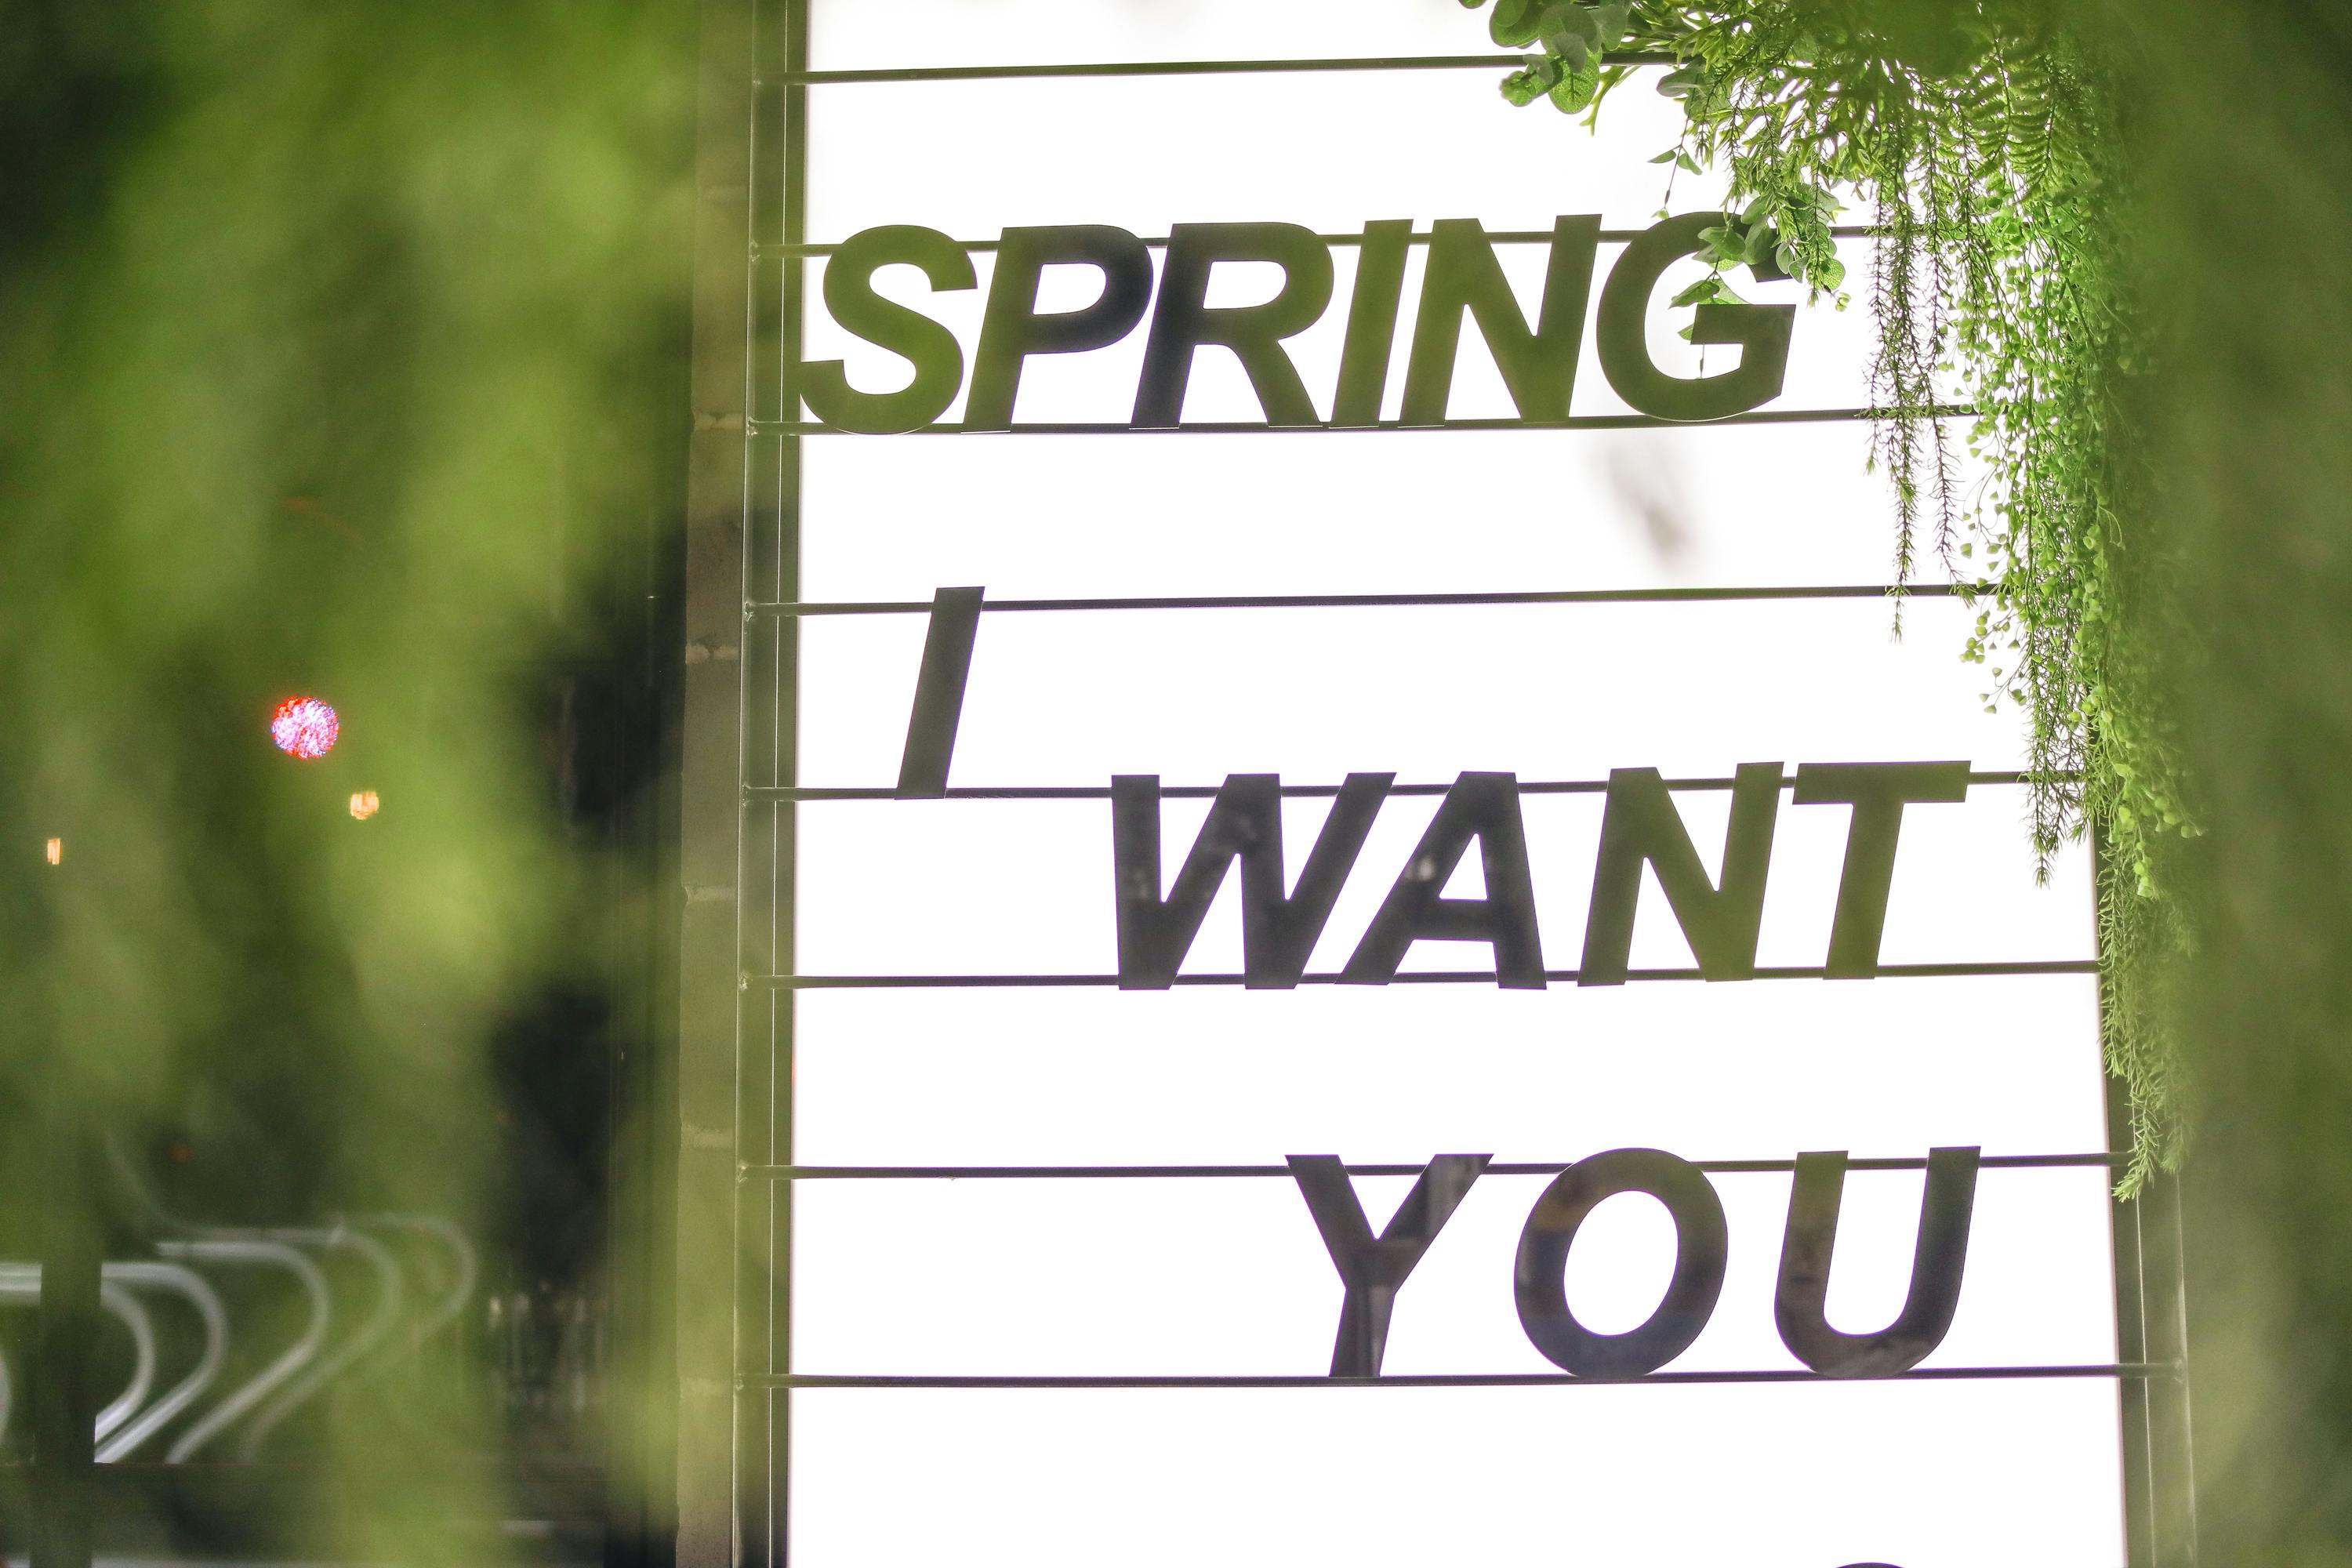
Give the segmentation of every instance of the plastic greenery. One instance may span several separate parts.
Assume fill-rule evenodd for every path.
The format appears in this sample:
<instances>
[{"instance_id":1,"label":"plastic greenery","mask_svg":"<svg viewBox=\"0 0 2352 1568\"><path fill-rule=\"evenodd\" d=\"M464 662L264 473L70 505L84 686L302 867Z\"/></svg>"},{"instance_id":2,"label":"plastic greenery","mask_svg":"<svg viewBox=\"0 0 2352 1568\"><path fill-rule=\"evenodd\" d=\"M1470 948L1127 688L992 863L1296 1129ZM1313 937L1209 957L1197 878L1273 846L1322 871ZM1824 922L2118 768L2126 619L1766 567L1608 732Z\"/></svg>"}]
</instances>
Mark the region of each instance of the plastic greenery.
<instances>
[{"instance_id":1,"label":"plastic greenery","mask_svg":"<svg viewBox=\"0 0 2352 1568\"><path fill-rule=\"evenodd\" d=\"M1834 295L1847 281L1832 228L1843 192L1870 210L1874 255L1865 295L1878 331L1870 386L1876 458L1895 489L1896 584L1910 581L1923 546L1971 589L1978 618L1964 656L1989 669L1988 710L2009 699L2029 721L2032 835L2043 874L2062 844L2097 829L2106 1063L2126 1087L2135 1142L2125 1192L2179 1162L2182 1121L2163 988L2187 938L2161 868L2191 826L2146 647L2146 606L2133 579L2151 563L2124 555L2143 475L2126 439L2126 400L2148 355L2133 294L2113 153L2115 98L2095 43L2055 25L2033 0L1491 0L1490 32L1497 45L1539 51L1501 83L1506 98L1594 118L1609 92L1646 64L1687 116L1681 142L1656 160L1695 174L1710 164L1728 170L1727 223L1706 233L1713 273L1675 300L1732 300L1722 274L1737 267L1774 268ZM1990 479L1964 494L1954 436L1981 457Z\"/></svg>"}]
</instances>

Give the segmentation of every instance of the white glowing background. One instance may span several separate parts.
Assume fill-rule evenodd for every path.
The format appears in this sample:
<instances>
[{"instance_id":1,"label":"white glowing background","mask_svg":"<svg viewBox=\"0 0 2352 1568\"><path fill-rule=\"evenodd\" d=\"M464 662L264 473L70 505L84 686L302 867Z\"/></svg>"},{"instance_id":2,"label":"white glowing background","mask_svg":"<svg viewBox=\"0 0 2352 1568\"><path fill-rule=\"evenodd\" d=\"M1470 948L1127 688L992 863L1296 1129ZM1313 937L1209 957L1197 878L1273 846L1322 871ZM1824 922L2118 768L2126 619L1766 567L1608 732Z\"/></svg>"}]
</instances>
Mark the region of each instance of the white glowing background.
<instances>
[{"instance_id":1,"label":"white glowing background","mask_svg":"<svg viewBox=\"0 0 2352 1568\"><path fill-rule=\"evenodd\" d=\"M1830 1385L1225 1391L803 1391L792 1395L791 1547L798 1568L1520 1562L1740 1568L2105 1568L2124 1562L2116 1389L2090 1380ZM1937 1142L2009 1152L2096 1152L2106 1141L2093 981L2066 976L1496 989L822 992L799 999L793 1133L802 1163L1276 1163L1292 1152L1412 1163L1445 1151L1549 1162L1637 1143L1701 1158L1919 1154ZM811 438L803 443L803 583L808 599L927 599L938 585L984 584L992 597L1883 583L1890 510L1859 425L1614 432ZM1063 614L983 617L952 782L1102 785L1115 771L1207 784L1240 770L1326 784L1354 769L1442 782L1468 768L1569 780L1629 765L1723 775L1742 761L2020 760L2017 721L1982 713L1957 602L1915 603L1899 643L1881 602ZM912 222L978 240L1014 223L1285 220L1346 233L1374 218L1464 216L1517 230L1581 211L1639 228L1660 205L1675 115L1637 79L1612 102L1597 139L1547 108L1508 109L1489 70L835 85L809 92L809 237ZM1321 1373L1341 1289L1297 1191L1284 1180L804 1183L796 1194L793 1371L906 1374ZM1107 973L1114 967L1107 802L813 804L801 808L798 969L808 973ZM1475 53L1484 20L1447 0L1307 6L1254 0L814 0L814 68ZM1958 1318L1929 1365L2111 1363L2116 1356L2105 1175L2072 1170L1986 1172ZM1979 786L1967 803L1908 812L1884 943L1886 961L2081 959L2094 951L2085 867L2034 887L2017 789ZM1385 1363L1391 1373L1549 1371L1513 1316L1511 1251L1541 1178L1481 1179L1401 1294ZM897 616L803 622L802 784L893 784L925 622ZM1720 1175L1731 1267L1715 1318L1677 1370L1793 1367L1769 1313L1790 1178ZM1842 1327L1884 1323L1906 1289L1920 1176L1850 1177L1829 1306ZM1597 1212L1570 1260L1569 1297L1591 1328L1633 1326L1664 1289L1673 1228L1654 1201L1630 1196ZM1820 963L1845 832L1844 809L1783 805L1759 961ZM1601 803L1555 795L1525 803L1547 962L1577 961ZM1030 363L1018 418L1121 420L1133 397L1142 331L1109 351ZM1801 314L1784 408L1858 405L1870 323L1863 306ZM1313 965L1342 963L1435 804L1403 798L1385 809ZM876 391L902 384L901 363L839 334L815 307L806 345ZM1326 408L1354 259L1341 248L1333 309L1292 348ZM1230 356L1202 353L1187 416L1257 416ZM935 300L912 272L883 283L972 339L987 280ZM1648 872L1633 962L1690 962ZM1454 413L1507 414L1498 376L1466 331ZM1236 969L1240 922L1228 886L1187 968ZM1677 797L1713 870L1727 797ZM1587 341L1575 412L1619 412ZM1167 805L1171 876L1207 803ZM1327 806L1289 802L1293 874ZM1376 1231L1410 1182L1358 1180ZM1694 368L1661 310L1652 334L1662 364ZM1236 267L1212 301L1243 303L1269 286ZM1486 952L1423 945L1412 967L1456 967ZM1083 302L1089 275L1048 279L1047 307ZM1530 305L1542 251L1510 258ZM1671 205L1705 206L1708 183L1683 176Z\"/></svg>"}]
</instances>

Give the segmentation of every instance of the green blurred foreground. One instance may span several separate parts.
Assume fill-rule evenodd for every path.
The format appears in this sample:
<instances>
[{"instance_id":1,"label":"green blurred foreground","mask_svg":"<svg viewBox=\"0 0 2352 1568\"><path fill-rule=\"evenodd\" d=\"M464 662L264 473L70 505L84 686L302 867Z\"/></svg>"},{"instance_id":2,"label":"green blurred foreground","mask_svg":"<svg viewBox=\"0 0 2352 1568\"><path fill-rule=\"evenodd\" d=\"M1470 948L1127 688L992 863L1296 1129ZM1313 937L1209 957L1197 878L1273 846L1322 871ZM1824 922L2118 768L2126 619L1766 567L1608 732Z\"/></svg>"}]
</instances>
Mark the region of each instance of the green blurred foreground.
<instances>
[{"instance_id":1,"label":"green blurred foreground","mask_svg":"<svg viewBox=\"0 0 2352 1568\"><path fill-rule=\"evenodd\" d=\"M683 501L671 433L681 429L695 38L691 6L536 0L482 6L256 0L13 1L0 7L0 871L8 1040L0 1067L0 1258L29 1258L39 1209L86 1200L38 1135L79 1100L180 1215L215 1223L282 1224L387 1212L439 1216L485 1242L485 1292L550 1249L597 1262L596 1216L606 1129L559 1105L537 1119L501 1090L555 1039L593 1053L601 1029L644 1032L617 978L651 957L604 909L649 883L632 856L659 749L583 773L585 694L642 703L657 537ZM285 1426L263 1459L330 1458L324 1490L257 1496L257 1509L329 1528L300 1548L387 1557L443 1553L414 1523L502 1517L477 1456L508 1442L447 1332L358 1398L321 1402ZM345 733L330 758L298 765L263 742L272 706L303 690L338 705ZM355 822L348 800L373 790L380 814ZM0 1540L22 1552L22 1521L0 1520ZM529 1311L584 1311L551 1296Z\"/></svg>"},{"instance_id":2,"label":"green blurred foreground","mask_svg":"<svg viewBox=\"0 0 2352 1568\"><path fill-rule=\"evenodd\" d=\"M19 0L0 10L0 874L9 1038L0 1068L0 1255L26 1257L34 1218L82 1194L43 1166L42 1131L89 1105L163 1185L216 1221L392 1210L439 1214L493 1237L520 1224L493 1203L526 1173L557 1196L520 1229L556 1224L580 1153L494 1121L503 1042L545 1030L549 1007L595 1031L646 981L629 923L583 924L627 879L653 807L651 752L599 778L591 802L549 795L575 676L625 687L675 512L692 141L693 8L589 0L406 7L343 0ZM2189 1175L2200 1525L2208 1562L2270 1565L2352 1563L2352 17L2325 0L2055 0L2128 33L2139 75L2129 131L2140 225L2176 334L2160 396L2130 431L2161 476L2161 510L2130 524L2147 558L2172 557L2189 626L2171 675L2204 823L2189 889L2205 937L2183 995L2200 1117ZM444 1554L441 1521L499 1510L455 1461L494 1444L496 1417L421 1356L398 1401L423 1422L362 1404L300 1439L343 1490L311 1500L345 1550L383 1559ZM306 689L340 705L347 737L328 762L298 768L255 743L272 703ZM346 798L374 789L382 814L355 825Z\"/></svg>"}]
</instances>

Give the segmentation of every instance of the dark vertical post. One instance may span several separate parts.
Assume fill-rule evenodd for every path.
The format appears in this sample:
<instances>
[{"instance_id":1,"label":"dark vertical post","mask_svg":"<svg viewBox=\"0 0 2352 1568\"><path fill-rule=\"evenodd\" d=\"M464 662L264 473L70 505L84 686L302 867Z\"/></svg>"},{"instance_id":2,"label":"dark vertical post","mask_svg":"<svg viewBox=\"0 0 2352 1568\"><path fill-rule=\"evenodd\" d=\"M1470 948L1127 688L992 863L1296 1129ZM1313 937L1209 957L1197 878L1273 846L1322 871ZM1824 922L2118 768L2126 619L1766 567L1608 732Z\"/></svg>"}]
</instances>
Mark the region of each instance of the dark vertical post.
<instances>
[{"instance_id":1,"label":"dark vertical post","mask_svg":"<svg viewBox=\"0 0 2352 1568\"><path fill-rule=\"evenodd\" d=\"M2146 1380L2122 1379L2119 1393L2126 1510L2126 1560L2130 1568L2154 1568L2158 1560L2155 1545L2156 1500L2152 1496L2148 1385ZM2133 1199L2111 1198L2111 1227L2115 1274L2118 1360L2128 1363L2148 1362L2143 1276L2145 1252L2139 1236L2146 1205ZM2131 1139L2126 1091L2121 1080L2110 1077L2106 1082L2110 1150L2127 1152Z\"/></svg>"},{"instance_id":2,"label":"dark vertical post","mask_svg":"<svg viewBox=\"0 0 2352 1568\"><path fill-rule=\"evenodd\" d=\"M607 847L642 879L612 924L622 1016L632 1020L613 1045L608 1131L613 1196L608 1215L611 1360L604 1437L604 1539L600 1568L675 1568L677 1554L677 1196L679 1045L678 984L683 960L682 732L685 690L684 575L689 530L686 508L692 470L693 358L696 225L680 230L667 214L646 224L642 242L663 257L680 314L647 354L641 378L645 426L659 457L646 499L635 606L615 595L609 611L620 626L626 608L641 609L639 643L614 670L605 703L614 710L597 764L608 778L627 778L638 757L656 755L653 787L606 807ZM666 117L650 147L684 178L696 174L697 123L694 110ZM691 79L702 37L698 15L680 7L664 37L669 60Z\"/></svg>"},{"instance_id":3,"label":"dark vertical post","mask_svg":"<svg viewBox=\"0 0 2352 1568\"><path fill-rule=\"evenodd\" d=\"M707 0L698 10L701 47L688 472L679 680L677 1024L674 1144L676 1287L671 1331L675 1373L675 1556L677 1568L726 1568L765 1560L765 1510L740 1493L764 1485L767 1452L737 1459L764 1432L768 1396L740 1385L742 1369L758 1364L745 1323L764 1289L767 1193L740 1177L743 1164L766 1158L767 1109L760 1069L772 1059L766 997L743 976L767 972L776 808L744 798L744 785L773 782L775 674L792 617L757 615L746 606L788 595L777 556L777 512L790 469L777 331L789 270L782 256L761 254L761 240L782 240L782 139L787 115L779 0Z\"/></svg>"},{"instance_id":4,"label":"dark vertical post","mask_svg":"<svg viewBox=\"0 0 2352 1568\"><path fill-rule=\"evenodd\" d=\"M2150 1362L2171 1369L2150 1377L2145 1386L2148 1436L2148 1491L2153 1511L2153 1562L2160 1568L2193 1568L2197 1559L2196 1480L2191 1415L2190 1353L2179 1175L2158 1175L2135 1202L2140 1209L2141 1276L2144 1294L2145 1352Z\"/></svg>"},{"instance_id":5,"label":"dark vertical post","mask_svg":"<svg viewBox=\"0 0 2352 1568\"><path fill-rule=\"evenodd\" d=\"M42 1269L35 1353L29 1377L36 1469L32 1568L89 1568L92 1557L94 1437L99 1400L94 1366L103 1247L91 1180L97 1163L89 1156L87 1112L69 1086L54 1101L47 1135L44 1165L51 1185L41 1194L40 1258Z\"/></svg>"},{"instance_id":6,"label":"dark vertical post","mask_svg":"<svg viewBox=\"0 0 2352 1568\"><path fill-rule=\"evenodd\" d=\"M739 995L736 1121L738 1287L734 1371L738 1387L736 1568L782 1568L789 1551L790 1393L742 1381L791 1369L793 1192L791 1184L744 1178L740 1165L789 1164L793 1160L795 1001L789 990L750 986ZM798 380L808 274L804 259L755 259L749 380L755 419L782 422L772 437L753 445L754 473L743 548L755 595L796 603L801 597L802 439L791 430L803 416ZM811 0L760 0L756 36L751 237L755 247L796 247L806 242L808 87ZM796 966L797 808L776 801L747 816L738 886L740 961L745 973L783 973ZM779 615L743 674L743 784L789 787L798 783L799 617Z\"/></svg>"},{"instance_id":7,"label":"dark vertical post","mask_svg":"<svg viewBox=\"0 0 2352 1568\"><path fill-rule=\"evenodd\" d=\"M2133 1568L2194 1568L2196 1554L2195 1483L2188 1379L2187 1272L2180 1226L2179 1177L2158 1173L2135 1197L2112 1199L2111 1220L2116 1296L2118 1359L2162 1368L2144 1379L2126 1378L2119 1392L2125 1489L2126 1563ZM2127 1093L2123 1081L2110 1077L2106 1085L2109 1148L2118 1155L2132 1152L2134 1136ZM2093 830L2094 881L2105 898L2098 863L2106 852L2105 834ZM2111 1005L2103 978L2100 994L2101 1010Z\"/></svg>"}]
</instances>

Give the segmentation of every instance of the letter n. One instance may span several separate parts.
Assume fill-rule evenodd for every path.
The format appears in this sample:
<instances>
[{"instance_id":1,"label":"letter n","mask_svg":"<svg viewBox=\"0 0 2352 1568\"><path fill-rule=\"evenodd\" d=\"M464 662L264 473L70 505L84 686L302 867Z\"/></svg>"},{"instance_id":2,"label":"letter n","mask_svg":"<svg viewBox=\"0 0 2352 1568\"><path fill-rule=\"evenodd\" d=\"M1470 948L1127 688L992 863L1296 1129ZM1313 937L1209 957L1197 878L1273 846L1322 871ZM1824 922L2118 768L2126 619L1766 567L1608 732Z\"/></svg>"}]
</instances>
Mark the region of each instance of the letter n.
<instances>
[{"instance_id":1,"label":"letter n","mask_svg":"<svg viewBox=\"0 0 2352 1568\"><path fill-rule=\"evenodd\" d=\"M1241 860L1244 983L1250 988L1296 987L1395 775L1354 773L1347 777L1302 870L1296 891L1287 897L1277 775L1239 773L1227 777L1167 897L1161 897L1160 781L1156 775L1117 775L1112 782L1118 981L1121 989L1169 989L1233 860Z\"/></svg>"},{"instance_id":2,"label":"letter n","mask_svg":"<svg viewBox=\"0 0 2352 1568\"><path fill-rule=\"evenodd\" d=\"M1780 802L1782 763L1744 763L1737 770L1720 886L1711 883L1664 781L1654 768L1612 770L1579 979L1580 984L1620 984L1626 980L1643 863L1652 865L1703 975L1709 980L1752 979L1768 868Z\"/></svg>"},{"instance_id":3,"label":"letter n","mask_svg":"<svg viewBox=\"0 0 2352 1568\"><path fill-rule=\"evenodd\" d=\"M1465 312L1475 320L1522 421L1557 421L1568 417L1581 345L1601 221L1598 216L1561 216L1556 221L1537 325L1530 331L1494 250L1492 240L1475 219L1440 219L1434 223L1408 365L1401 417L1408 426L1445 423Z\"/></svg>"}]
</instances>

